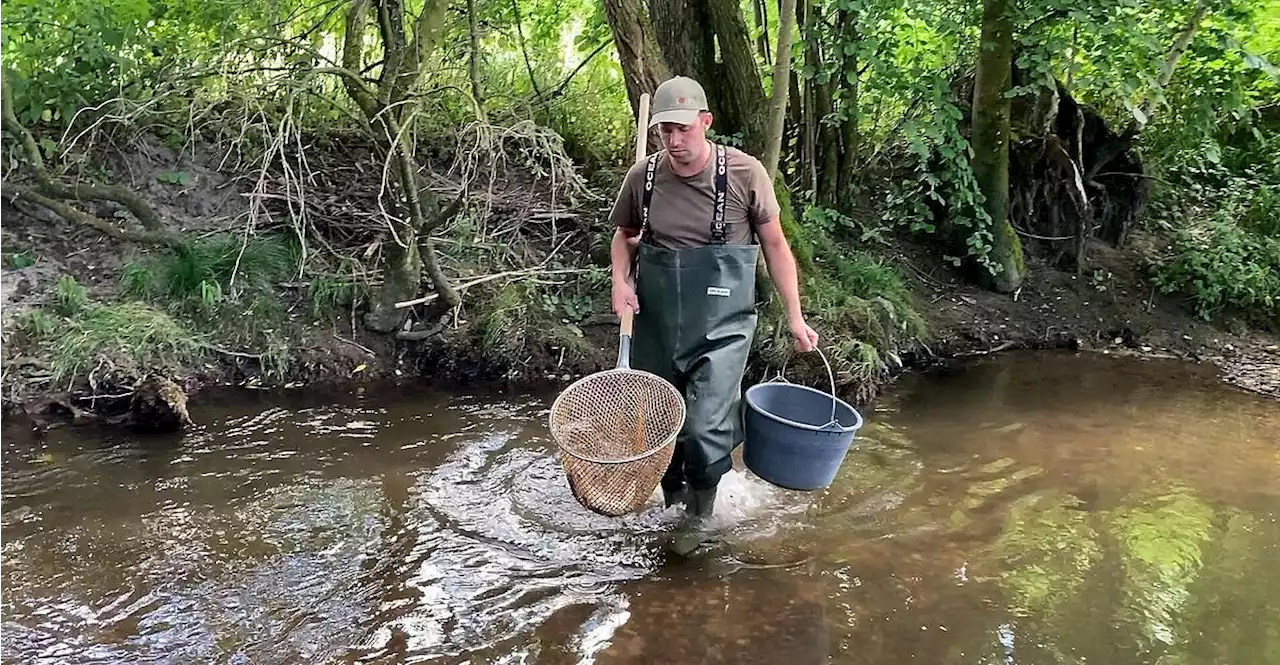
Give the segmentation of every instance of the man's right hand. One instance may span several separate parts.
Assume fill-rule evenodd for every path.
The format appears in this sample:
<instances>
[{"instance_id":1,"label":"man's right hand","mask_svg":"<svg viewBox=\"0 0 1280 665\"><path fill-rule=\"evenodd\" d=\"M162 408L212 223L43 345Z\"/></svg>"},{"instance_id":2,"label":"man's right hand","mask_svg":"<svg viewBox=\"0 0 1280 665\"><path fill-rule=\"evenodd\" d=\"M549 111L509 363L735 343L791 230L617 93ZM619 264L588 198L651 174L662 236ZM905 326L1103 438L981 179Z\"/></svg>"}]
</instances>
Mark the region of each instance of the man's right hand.
<instances>
[{"instance_id":1,"label":"man's right hand","mask_svg":"<svg viewBox=\"0 0 1280 665\"><path fill-rule=\"evenodd\" d=\"M625 308L629 307L633 313L639 313L639 308L638 299L633 287L627 281L614 280L612 291L612 306L614 313L620 316Z\"/></svg>"}]
</instances>

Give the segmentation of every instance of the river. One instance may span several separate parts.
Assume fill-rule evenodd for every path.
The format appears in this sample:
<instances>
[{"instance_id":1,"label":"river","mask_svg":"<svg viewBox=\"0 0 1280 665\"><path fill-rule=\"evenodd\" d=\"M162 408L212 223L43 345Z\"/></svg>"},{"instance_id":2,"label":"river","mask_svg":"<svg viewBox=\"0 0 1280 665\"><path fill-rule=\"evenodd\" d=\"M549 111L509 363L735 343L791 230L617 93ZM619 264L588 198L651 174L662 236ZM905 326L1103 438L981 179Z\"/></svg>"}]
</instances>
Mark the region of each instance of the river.
<instances>
[{"instance_id":1,"label":"river","mask_svg":"<svg viewBox=\"0 0 1280 665\"><path fill-rule=\"evenodd\" d=\"M723 485L713 543L687 560L668 554L663 542L676 518L655 498L646 511L619 520L580 509L562 480L544 424L551 395L500 396L420 390L338 399L272 395L196 405L197 429L180 436L140 439L55 429L42 441L6 426L3 443L3 661L7 663L362 663L733 664L1076 663L1174 665L1280 663L1280 404L1231 389L1192 366L1163 361L1055 354L1004 354L927 376L910 376L865 413L866 423L831 489L816 494L777 490L737 466Z\"/></svg>"}]
</instances>

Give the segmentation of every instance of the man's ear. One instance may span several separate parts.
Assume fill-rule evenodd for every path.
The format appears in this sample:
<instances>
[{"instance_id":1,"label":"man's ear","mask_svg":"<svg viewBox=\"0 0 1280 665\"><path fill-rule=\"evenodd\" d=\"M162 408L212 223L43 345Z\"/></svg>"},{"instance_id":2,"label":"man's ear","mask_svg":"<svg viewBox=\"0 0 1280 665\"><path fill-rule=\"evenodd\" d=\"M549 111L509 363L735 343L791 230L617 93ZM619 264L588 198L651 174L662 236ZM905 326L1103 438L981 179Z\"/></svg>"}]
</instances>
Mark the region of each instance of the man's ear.
<instances>
[{"instance_id":1,"label":"man's ear","mask_svg":"<svg viewBox=\"0 0 1280 665\"><path fill-rule=\"evenodd\" d=\"M701 123L705 129L709 128L712 124L713 120L713 114L709 111L704 111L700 116Z\"/></svg>"}]
</instances>

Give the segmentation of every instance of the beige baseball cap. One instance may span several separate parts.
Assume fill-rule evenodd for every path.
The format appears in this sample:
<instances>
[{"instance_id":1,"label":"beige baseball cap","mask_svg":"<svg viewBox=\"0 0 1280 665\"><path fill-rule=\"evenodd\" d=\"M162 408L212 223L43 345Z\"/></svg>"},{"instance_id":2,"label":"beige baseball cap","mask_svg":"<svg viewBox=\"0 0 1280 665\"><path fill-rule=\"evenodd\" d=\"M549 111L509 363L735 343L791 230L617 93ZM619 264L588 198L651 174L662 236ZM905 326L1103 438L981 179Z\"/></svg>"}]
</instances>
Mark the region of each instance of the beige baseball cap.
<instances>
[{"instance_id":1,"label":"beige baseball cap","mask_svg":"<svg viewBox=\"0 0 1280 665\"><path fill-rule=\"evenodd\" d=\"M709 110L706 94L702 86L694 79L683 76L677 76L662 82L654 92L651 103L650 127L665 122L690 125L696 123L699 112Z\"/></svg>"}]
</instances>

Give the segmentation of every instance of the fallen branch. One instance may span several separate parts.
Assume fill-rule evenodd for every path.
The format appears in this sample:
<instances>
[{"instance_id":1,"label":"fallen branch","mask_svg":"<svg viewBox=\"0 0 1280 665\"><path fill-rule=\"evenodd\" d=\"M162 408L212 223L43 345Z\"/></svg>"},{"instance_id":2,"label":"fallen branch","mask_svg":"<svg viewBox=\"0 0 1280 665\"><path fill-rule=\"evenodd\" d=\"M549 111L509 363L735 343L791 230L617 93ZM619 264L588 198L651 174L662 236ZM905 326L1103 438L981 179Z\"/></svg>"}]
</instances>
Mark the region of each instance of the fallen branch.
<instances>
[{"instance_id":1,"label":"fallen branch","mask_svg":"<svg viewBox=\"0 0 1280 665\"><path fill-rule=\"evenodd\" d=\"M181 239L174 234L163 231L135 231L122 228L105 220L75 208L61 201L50 198L31 189L18 186L9 185L3 195L12 202L28 201L44 207L70 222L91 227L113 238L126 241L161 245L176 249L183 245Z\"/></svg>"},{"instance_id":2,"label":"fallen branch","mask_svg":"<svg viewBox=\"0 0 1280 665\"><path fill-rule=\"evenodd\" d=\"M55 181L45 165L38 145L29 130L19 122L13 109L12 94L7 77L0 82L0 125L20 142L37 181L36 189L22 189L14 195L36 203L45 207L71 222L87 225L117 238L175 246L176 238L167 232L159 217L146 202L134 193L119 185L106 186L78 184L68 186ZM118 203L130 211L147 232L141 233L127 231L110 223L61 203L58 200L103 200Z\"/></svg>"},{"instance_id":3,"label":"fallen branch","mask_svg":"<svg viewBox=\"0 0 1280 665\"><path fill-rule=\"evenodd\" d=\"M956 357L968 357L983 356L998 353L1006 350L1014 346L1016 342L1010 341L1006 341L998 345L984 350L973 351L965 353L956 354Z\"/></svg>"},{"instance_id":4,"label":"fallen branch","mask_svg":"<svg viewBox=\"0 0 1280 665\"><path fill-rule=\"evenodd\" d=\"M215 346L210 346L209 348L219 353L234 357L250 359L261 361L265 354L254 354L234 351Z\"/></svg>"},{"instance_id":5,"label":"fallen branch","mask_svg":"<svg viewBox=\"0 0 1280 665\"><path fill-rule=\"evenodd\" d=\"M476 285L493 281L507 277L530 276L535 275L580 273L598 271L603 271L603 268L591 268L544 270L531 268L503 272L489 275L475 279L457 286L455 290L459 292ZM395 303L395 308L404 308L431 302L437 298L440 294L431 294L411 300Z\"/></svg>"},{"instance_id":6,"label":"fallen branch","mask_svg":"<svg viewBox=\"0 0 1280 665\"><path fill-rule=\"evenodd\" d=\"M353 340L345 338L335 333L332 336L337 340L355 347L363 351L370 356L376 356L375 352L367 347Z\"/></svg>"}]
</instances>

